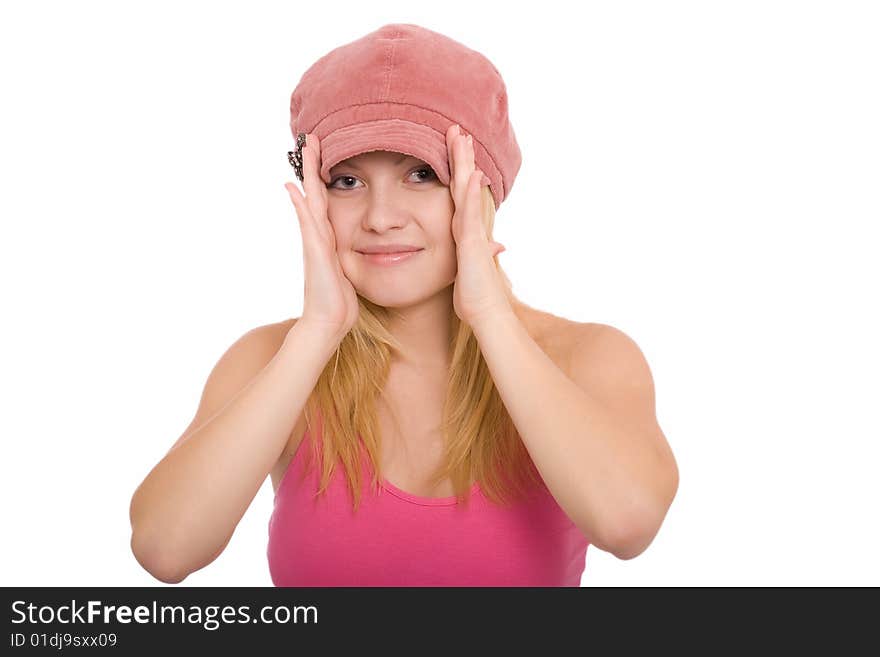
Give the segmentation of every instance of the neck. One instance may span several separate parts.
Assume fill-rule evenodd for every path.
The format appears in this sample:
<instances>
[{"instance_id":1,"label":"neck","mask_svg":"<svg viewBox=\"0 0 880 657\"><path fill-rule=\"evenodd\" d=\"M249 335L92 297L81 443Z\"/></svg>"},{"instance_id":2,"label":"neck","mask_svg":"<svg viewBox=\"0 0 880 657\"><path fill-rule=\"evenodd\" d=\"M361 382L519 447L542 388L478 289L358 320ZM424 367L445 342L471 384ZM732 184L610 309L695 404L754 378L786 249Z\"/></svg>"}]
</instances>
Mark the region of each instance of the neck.
<instances>
[{"instance_id":1,"label":"neck","mask_svg":"<svg viewBox=\"0 0 880 657\"><path fill-rule=\"evenodd\" d=\"M411 307L394 309L397 316L390 321L389 329L402 346L402 353L392 355L392 364L400 365L422 371L429 370L442 370L445 374L451 360L451 318L453 311L453 286L449 286L433 297ZM512 306L517 317L525 323L529 307L516 299Z\"/></svg>"},{"instance_id":2,"label":"neck","mask_svg":"<svg viewBox=\"0 0 880 657\"><path fill-rule=\"evenodd\" d=\"M451 356L449 344L451 337L451 324L450 319L453 308L452 296L454 287L448 286L432 297L416 305L404 308L397 308L388 328L401 345L402 353L394 353L391 363L419 369L447 369Z\"/></svg>"}]
</instances>

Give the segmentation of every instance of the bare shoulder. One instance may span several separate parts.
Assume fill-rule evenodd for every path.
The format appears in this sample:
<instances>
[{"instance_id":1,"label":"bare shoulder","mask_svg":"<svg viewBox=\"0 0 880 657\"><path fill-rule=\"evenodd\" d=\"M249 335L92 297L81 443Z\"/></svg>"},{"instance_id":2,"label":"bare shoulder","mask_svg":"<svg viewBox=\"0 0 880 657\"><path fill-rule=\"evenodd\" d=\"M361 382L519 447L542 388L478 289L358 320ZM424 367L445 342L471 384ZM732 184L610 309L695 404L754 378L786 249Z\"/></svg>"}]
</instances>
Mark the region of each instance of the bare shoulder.
<instances>
[{"instance_id":1,"label":"bare shoulder","mask_svg":"<svg viewBox=\"0 0 880 657\"><path fill-rule=\"evenodd\" d=\"M237 342L235 347L240 350L242 359L246 359L261 368L270 360L271 360L281 347L290 329L295 323L297 319L293 318L259 325L247 331Z\"/></svg>"},{"instance_id":2,"label":"bare shoulder","mask_svg":"<svg viewBox=\"0 0 880 657\"><path fill-rule=\"evenodd\" d=\"M567 373L572 380L608 406L619 410L631 418L651 423L656 422L654 380L650 367L642 350L633 338L624 331L611 325L599 323L578 324L570 329L568 342Z\"/></svg>"},{"instance_id":3,"label":"bare shoulder","mask_svg":"<svg viewBox=\"0 0 880 657\"><path fill-rule=\"evenodd\" d=\"M611 326L606 324L591 322L582 322L566 319L561 327L565 340L567 346L572 349L579 345L592 342L602 333L609 330L616 330Z\"/></svg>"},{"instance_id":4,"label":"bare shoulder","mask_svg":"<svg viewBox=\"0 0 880 657\"><path fill-rule=\"evenodd\" d=\"M618 371L635 368L645 370L647 366L642 351L633 338L621 329L608 324L598 323L572 322L566 329L567 360L573 374L582 374L587 370L597 371L610 368Z\"/></svg>"},{"instance_id":5,"label":"bare shoulder","mask_svg":"<svg viewBox=\"0 0 880 657\"><path fill-rule=\"evenodd\" d=\"M565 332L566 342L572 356L577 351L584 352L589 349L597 347L602 340L607 340L611 336L625 336L624 332L617 328L608 324L593 322L581 322L566 320Z\"/></svg>"},{"instance_id":6,"label":"bare shoulder","mask_svg":"<svg viewBox=\"0 0 880 657\"><path fill-rule=\"evenodd\" d=\"M521 316L526 325L529 332L545 353L564 371L569 372L573 352L578 344L589 339L593 335L599 332L602 324L580 322L562 317L549 312L539 310L528 306Z\"/></svg>"},{"instance_id":7,"label":"bare shoulder","mask_svg":"<svg viewBox=\"0 0 880 657\"><path fill-rule=\"evenodd\" d=\"M576 321L529 307L523 316L531 335L544 351L570 378L580 383L598 377L607 378L616 374L632 380L650 378L650 373L641 351L633 339L620 329L605 323Z\"/></svg>"},{"instance_id":8,"label":"bare shoulder","mask_svg":"<svg viewBox=\"0 0 880 657\"><path fill-rule=\"evenodd\" d=\"M608 324L584 322L571 322L566 328L567 343L571 351L571 355L595 353L602 352L615 354L621 351L625 352L639 349L634 339L623 330Z\"/></svg>"},{"instance_id":9,"label":"bare shoulder","mask_svg":"<svg viewBox=\"0 0 880 657\"><path fill-rule=\"evenodd\" d=\"M295 317L279 321L271 325L278 327L278 329L284 332L284 336L291 329L299 318Z\"/></svg>"}]
</instances>

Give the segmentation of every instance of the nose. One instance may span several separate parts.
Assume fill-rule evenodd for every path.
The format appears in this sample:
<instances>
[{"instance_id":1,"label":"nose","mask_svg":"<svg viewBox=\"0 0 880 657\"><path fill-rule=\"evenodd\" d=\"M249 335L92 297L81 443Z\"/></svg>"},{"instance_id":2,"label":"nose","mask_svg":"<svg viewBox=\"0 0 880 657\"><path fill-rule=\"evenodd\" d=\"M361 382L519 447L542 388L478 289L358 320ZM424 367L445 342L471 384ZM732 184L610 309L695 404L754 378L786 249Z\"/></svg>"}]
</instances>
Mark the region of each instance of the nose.
<instances>
[{"instance_id":1,"label":"nose","mask_svg":"<svg viewBox=\"0 0 880 657\"><path fill-rule=\"evenodd\" d=\"M394 194L382 193L372 194L364 210L363 223L364 230L370 230L380 233L406 225L409 220L409 214L405 205L394 198Z\"/></svg>"}]
</instances>

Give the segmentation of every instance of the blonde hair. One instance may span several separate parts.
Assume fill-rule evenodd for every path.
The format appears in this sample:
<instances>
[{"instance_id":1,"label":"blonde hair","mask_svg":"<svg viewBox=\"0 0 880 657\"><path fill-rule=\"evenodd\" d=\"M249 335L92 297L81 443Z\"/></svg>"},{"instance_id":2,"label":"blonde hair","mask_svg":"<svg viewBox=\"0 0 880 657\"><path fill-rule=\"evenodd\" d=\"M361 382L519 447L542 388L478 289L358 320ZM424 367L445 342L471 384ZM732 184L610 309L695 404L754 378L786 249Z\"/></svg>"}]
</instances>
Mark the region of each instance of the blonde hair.
<instances>
[{"instance_id":1,"label":"blonde hair","mask_svg":"<svg viewBox=\"0 0 880 657\"><path fill-rule=\"evenodd\" d=\"M312 445L306 456L307 468L314 458L321 462L320 484L316 496L325 493L338 461L343 466L355 512L360 504L362 452L359 435L372 466L372 484L377 490L383 478L379 461L380 433L376 405L389 374L392 353L400 351L400 345L386 327L396 311L375 304L359 295L359 318L328 361L305 405L304 413ZM519 495L528 493L531 486L544 484L518 434L498 392L471 327L451 312L451 359L441 427L444 438L443 460L429 481L432 488L449 477L459 502L466 502L470 494L470 480L478 481L485 497L496 504L507 504ZM484 225L491 241L495 215L495 205L488 185L481 188ZM515 301L510 281L495 256L494 261L505 283L509 301ZM322 439L320 451L312 427L319 415Z\"/></svg>"}]
</instances>

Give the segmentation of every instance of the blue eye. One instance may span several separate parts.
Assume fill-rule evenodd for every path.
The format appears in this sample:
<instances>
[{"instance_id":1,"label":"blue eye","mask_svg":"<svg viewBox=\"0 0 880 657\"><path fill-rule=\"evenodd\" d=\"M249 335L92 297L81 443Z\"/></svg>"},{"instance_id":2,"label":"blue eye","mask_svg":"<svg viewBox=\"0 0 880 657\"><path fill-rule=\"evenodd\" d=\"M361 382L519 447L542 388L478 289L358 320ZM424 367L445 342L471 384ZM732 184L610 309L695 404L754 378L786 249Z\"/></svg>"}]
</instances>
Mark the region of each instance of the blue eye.
<instances>
[{"instance_id":1,"label":"blue eye","mask_svg":"<svg viewBox=\"0 0 880 657\"><path fill-rule=\"evenodd\" d=\"M424 172L426 173L426 177L421 178L421 181L428 181L432 179L437 179L436 174L431 167L424 166L410 172L410 175L417 174ZM355 189L355 187L344 186L340 187L336 186L336 182L342 180L358 180L354 176L348 175L342 175L333 179L327 186L329 188L342 189L344 190L349 189Z\"/></svg>"}]
</instances>

